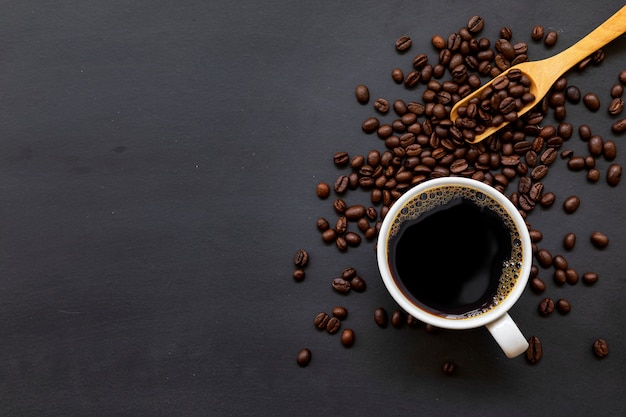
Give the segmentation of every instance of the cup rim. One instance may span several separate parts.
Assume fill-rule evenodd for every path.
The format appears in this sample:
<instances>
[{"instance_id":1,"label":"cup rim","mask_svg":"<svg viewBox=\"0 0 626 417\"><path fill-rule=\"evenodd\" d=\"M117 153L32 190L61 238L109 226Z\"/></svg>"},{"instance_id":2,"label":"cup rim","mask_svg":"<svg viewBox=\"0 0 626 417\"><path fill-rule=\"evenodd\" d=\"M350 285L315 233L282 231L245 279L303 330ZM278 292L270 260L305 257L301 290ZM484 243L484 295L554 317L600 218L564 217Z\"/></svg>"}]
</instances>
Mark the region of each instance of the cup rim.
<instances>
[{"instance_id":1,"label":"cup rim","mask_svg":"<svg viewBox=\"0 0 626 417\"><path fill-rule=\"evenodd\" d=\"M377 241L377 261L382 280L393 299L409 314L419 320L441 328L454 329L469 329L483 326L497 319L506 313L517 301L525 289L529 277L532 264L532 246L530 236L524 219L512 202L502 193L489 185L473 179L462 177L443 177L425 181L408 190L393 203L383 221ZM515 285L504 301L485 313L469 318L447 318L430 313L420 308L407 298L397 286L389 268L387 244L387 238L393 221L401 208L416 195L427 189L445 185L455 185L474 188L492 197L507 210L519 230L523 254L521 273Z\"/></svg>"}]
</instances>

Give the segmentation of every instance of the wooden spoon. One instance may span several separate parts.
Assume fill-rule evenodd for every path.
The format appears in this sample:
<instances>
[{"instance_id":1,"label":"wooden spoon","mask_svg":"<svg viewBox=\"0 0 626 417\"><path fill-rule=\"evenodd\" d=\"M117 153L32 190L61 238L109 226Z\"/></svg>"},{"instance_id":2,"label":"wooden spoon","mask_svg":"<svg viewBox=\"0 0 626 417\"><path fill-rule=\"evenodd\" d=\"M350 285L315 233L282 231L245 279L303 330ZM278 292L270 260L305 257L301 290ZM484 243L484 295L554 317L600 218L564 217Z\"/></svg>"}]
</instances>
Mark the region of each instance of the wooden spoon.
<instances>
[{"instance_id":1,"label":"wooden spoon","mask_svg":"<svg viewBox=\"0 0 626 417\"><path fill-rule=\"evenodd\" d=\"M505 75L513 69L519 69L531 79L530 92L536 99L528 103L518 111L518 117L527 112L540 102L557 79L573 66L619 36L626 32L626 5L620 10L578 42L567 49L556 55L539 61L524 62L514 66L503 72L499 77ZM471 99L480 95L483 90L492 84L492 80L455 104L450 113L450 119L454 122L458 116L458 107L466 106ZM476 135L473 141L468 142L477 143L488 137L509 123L505 122L496 127L488 127L481 133Z\"/></svg>"}]
</instances>

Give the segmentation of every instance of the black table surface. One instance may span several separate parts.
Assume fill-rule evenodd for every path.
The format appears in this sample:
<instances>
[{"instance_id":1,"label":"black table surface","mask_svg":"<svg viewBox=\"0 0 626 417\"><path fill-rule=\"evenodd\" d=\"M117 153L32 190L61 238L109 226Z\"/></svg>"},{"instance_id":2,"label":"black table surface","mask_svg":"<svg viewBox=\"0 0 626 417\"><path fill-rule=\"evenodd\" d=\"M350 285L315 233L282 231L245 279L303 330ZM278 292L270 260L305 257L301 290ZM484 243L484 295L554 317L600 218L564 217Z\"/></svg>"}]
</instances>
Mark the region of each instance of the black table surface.
<instances>
[{"instance_id":1,"label":"black table surface","mask_svg":"<svg viewBox=\"0 0 626 417\"><path fill-rule=\"evenodd\" d=\"M332 200L318 200L314 188L319 181L332 182L342 172L331 161L337 150L354 155L385 148L380 140L361 131L362 120L377 114L371 105L360 106L353 97L356 84L367 84L374 98L419 100L422 90L408 90L391 81L391 68L411 69L412 57L421 52L438 59L429 39L435 34L446 36L464 26L473 15L481 15L487 24L481 35L496 40L501 26L511 27L514 41L528 42L530 59L546 58L574 43L623 6L619 1L372 1L350 2L322 1L80 1L52 2L27 0L1 3L0 20L0 414L7 416L222 416L231 415L624 416L626 354L624 309L626 229L624 184L610 188L603 177L610 162L596 158L603 179L592 185L582 172L570 172L559 157L543 183L558 196L554 207L532 211L527 221L545 235L539 246L564 255L578 272L595 271L601 276L596 286L553 284L551 268L539 270L548 290L540 296L527 289L510 313L527 337L537 335L543 342L544 358L533 366L522 357L507 360L485 328L430 334L421 328L377 328L372 315L377 306L393 312L397 307L383 287L371 241L342 253L322 242L314 224L319 216L333 218ZM567 122L589 125L594 133L618 143L616 163L625 164L624 138L612 134L608 92L626 63L626 40L623 35L606 47L604 63L568 73L569 84L599 94L603 108L594 114L580 104L567 106ZM341 345L339 336L315 331L312 317L343 304L350 312L342 326L354 329L357 343L349 350ZM340 296L329 284L346 266L354 266L368 284L366 292ZM543 297L568 299L573 307L568 315L539 316L536 306ZM308 249L311 258L304 282L294 282L292 257L298 248ZM557 32L560 40L552 50L530 40L534 24ZM590 346L598 337L607 340L611 352L604 360L595 357ZM560 205L568 195L579 195L582 204L576 213L567 216ZM605 250L594 249L588 238L596 229L610 236ZM395 39L406 34L413 39L413 47L403 55L394 50ZM587 145L575 134L563 147L585 156ZM309 367L300 368L294 359L304 346L314 353ZM579 235L575 249L566 253L560 243L567 231ZM343 197L349 204L368 203L368 193L353 191ZM455 362L457 373L446 377L440 368L447 361Z\"/></svg>"}]
</instances>

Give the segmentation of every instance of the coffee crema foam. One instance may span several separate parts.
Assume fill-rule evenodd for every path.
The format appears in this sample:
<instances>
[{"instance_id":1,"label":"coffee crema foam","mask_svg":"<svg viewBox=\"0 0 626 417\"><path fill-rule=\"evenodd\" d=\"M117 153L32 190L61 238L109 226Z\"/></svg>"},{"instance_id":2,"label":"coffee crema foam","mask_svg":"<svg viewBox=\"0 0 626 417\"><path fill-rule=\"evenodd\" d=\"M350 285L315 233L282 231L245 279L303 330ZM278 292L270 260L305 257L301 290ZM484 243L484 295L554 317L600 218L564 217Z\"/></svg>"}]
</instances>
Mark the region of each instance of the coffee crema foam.
<instances>
[{"instance_id":1,"label":"coffee crema foam","mask_svg":"<svg viewBox=\"0 0 626 417\"><path fill-rule=\"evenodd\" d=\"M469 311L459 315L443 315L443 317L453 319L469 319L487 313L499 305L509 295L519 279L522 267L523 250L521 237L513 219L509 213L500 203L490 196L474 188L463 186L447 185L449 186L437 186L425 190L408 201L396 215L390 228L390 239L398 234L403 223L407 221L416 220L422 215L438 207L444 206L454 199L462 198L470 201L478 207L488 209L497 214L511 233L511 252L502 263L502 273L499 279L497 290L490 302L480 308ZM429 311L417 306L422 310L434 315L442 316Z\"/></svg>"}]
</instances>

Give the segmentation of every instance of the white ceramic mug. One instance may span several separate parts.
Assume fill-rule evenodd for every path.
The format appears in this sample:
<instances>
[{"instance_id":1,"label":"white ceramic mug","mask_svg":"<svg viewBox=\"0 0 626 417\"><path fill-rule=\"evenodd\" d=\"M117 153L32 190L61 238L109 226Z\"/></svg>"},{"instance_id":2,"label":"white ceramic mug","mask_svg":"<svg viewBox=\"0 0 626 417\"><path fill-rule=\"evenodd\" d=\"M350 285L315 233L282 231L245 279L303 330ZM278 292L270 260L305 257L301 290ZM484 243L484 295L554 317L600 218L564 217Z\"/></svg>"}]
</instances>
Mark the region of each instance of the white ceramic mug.
<instances>
[{"instance_id":1,"label":"white ceramic mug","mask_svg":"<svg viewBox=\"0 0 626 417\"><path fill-rule=\"evenodd\" d=\"M406 312L421 321L440 328L453 329L467 329L486 326L508 358L516 357L527 350L528 342L507 312L519 298L526 287L532 263L532 250L530 237L524 219L507 197L492 187L476 180L458 177L446 177L427 181L414 187L401 196L390 208L384 219L377 242L377 256L379 268L384 283L392 297ZM506 230L511 235L511 244L507 246L507 269L503 267L499 278L497 290L485 295L491 300L479 309L473 307L466 312L459 312L458 307L453 314L449 314L440 307L434 309L420 301L419 294L413 294L403 285L396 268L392 267L394 242L402 233L402 227L414 224L429 216L434 207L438 211L447 209L450 200L459 201L470 201L479 206L479 212L487 205L491 210L501 216ZM415 278L411 274L411 279L427 279L420 276L420 265L429 260L420 259L418 252L402 262L415 268ZM455 262L453 252L450 256L450 262Z\"/></svg>"}]
</instances>

